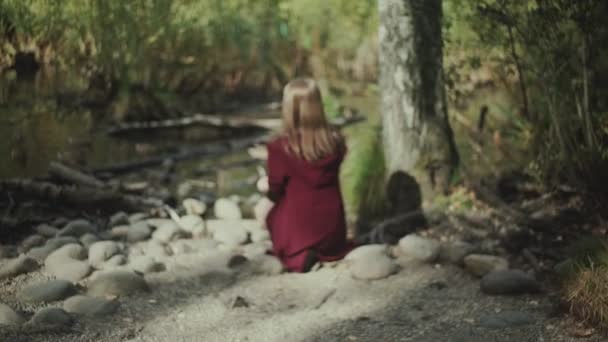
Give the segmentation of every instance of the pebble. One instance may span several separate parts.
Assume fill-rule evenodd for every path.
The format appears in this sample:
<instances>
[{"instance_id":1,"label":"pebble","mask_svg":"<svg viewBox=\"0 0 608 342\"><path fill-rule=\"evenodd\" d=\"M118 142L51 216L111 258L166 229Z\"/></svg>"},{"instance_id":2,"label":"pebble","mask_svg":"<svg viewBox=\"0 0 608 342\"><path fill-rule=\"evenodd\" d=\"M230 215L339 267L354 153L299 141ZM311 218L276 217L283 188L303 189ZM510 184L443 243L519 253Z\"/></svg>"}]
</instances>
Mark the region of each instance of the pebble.
<instances>
[{"instance_id":1,"label":"pebble","mask_svg":"<svg viewBox=\"0 0 608 342\"><path fill-rule=\"evenodd\" d=\"M22 274L31 272L36 270L40 267L37 261L34 259L25 255L21 255L16 258L11 260L0 268L0 279L3 279L16 276Z\"/></svg>"},{"instance_id":2,"label":"pebble","mask_svg":"<svg viewBox=\"0 0 608 342\"><path fill-rule=\"evenodd\" d=\"M124 212L118 212L116 213L110 217L108 225L109 227L113 227L121 225L127 225L130 223L128 214Z\"/></svg>"},{"instance_id":3,"label":"pebble","mask_svg":"<svg viewBox=\"0 0 608 342\"><path fill-rule=\"evenodd\" d=\"M164 264L160 262L155 261L152 257L148 256L140 256L131 260L129 264L129 268L136 272L144 274L159 272L163 272L166 268Z\"/></svg>"},{"instance_id":4,"label":"pebble","mask_svg":"<svg viewBox=\"0 0 608 342\"><path fill-rule=\"evenodd\" d=\"M374 258L358 258L353 261L350 266L350 271L353 278L363 280L376 280L385 278L397 272L399 267L397 265L390 257L381 255Z\"/></svg>"},{"instance_id":5,"label":"pebble","mask_svg":"<svg viewBox=\"0 0 608 342\"><path fill-rule=\"evenodd\" d=\"M483 292L490 295L515 295L529 293L536 293L540 291L541 285L533 277L520 270L500 270L491 272L483 277L480 284L481 290Z\"/></svg>"},{"instance_id":6,"label":"pebble","mask_svg":"<svg viewBox=\"0 0 608 342\"><path fill-rule=\"evenodd\" d=\"M22 253L26 253L32 249L32 248L42 246L45 242L46 241L45 237L41 235L36 234L28 237L22 241L20 248Z\"/></svg>"},{"instance_id":7,"label":"pebble","mask_svg":"<svg viewBox=\"0 0 608 342\"><path fill-rule=\"evenodd\" d=\"M97 228L93 224L87 220L81 219L71 221L62 228L57 234L58 237L64 236L68 236L79 237L87 233L91 233L93 234L97 232Z\"/></svg>"},{"instance_id":8,"label":"pebble","mask_svg":"<svg viewBox=\"0 0 608 342\"><path fill-rule=\"evenodd\" d=\"M100 241L91 245L89 249L89 253L88 258L89 262L93 267L97 267L115 255L119 254L122 250L120 245L116 242L112 241Z\"/></svg>"},{"instance_id":9,"label":"pebble","mask_svg":"<svg viewBox=\"0 0 608 342\"><path fill-rule=\"evenodd\" d=\"M231 225L228 221L225 226L220 229L216 229L213 234L213 238L228 247L234 247L245 243L248 239L248 234L246 230L241 226L237 223Z\"/></svg>"},{"instance_id":10,"label":"pebble","mask_svg":"<svg viewBox=\"0 0 608 342\"><path fill-rule=\"evenodd\" d=\"M466 269L471 273L479 277L482 277L490 272L500 270L505 270L509 268L509 264L506 258L490 255L472 254L465 257L464 260L465 269Z\"/></svg>"},{"instance_id":11,"label":"pebble","mask_svg":"<svg viewBox=\"0 0 608 342\"><path fill-rule=\"evenodd\" d=\"M264 275L277 275L282 273L284 269L283 265L279 259L273 256L269 255L261 255L256 257L252 260L253 270L254 273Z\"/></svg>"},{"instance_id":12,"label":"pebble","mask_svg":"<svg viewBox=\"0 0 608 342\"><path fill-rule=\"evenodd\" d=\"M71 282L63 280L53 280L46 282L27 286L20 291L17 296L18 299L24 302L35 303L47 303L62 300L71 296L77 293L77 289Z\"/></svg>"},{"instance_id":13,"label":"pebble","mask_svg":"<svg viewBox=\"0 0 608 342\"><path fill-rule=\"evenodd\" d=\"M182 205L185 209L186 213L189 215L195 215L199 216L204 214L205 213L207 208L206 204L199 200L191 198L187 198L182 201Z\"/></svg>"},{"instance_id":14,"label":"pebble","mask_svg":"<svg viewBox=\"0 0 608 342\"><path fill-rule=\"evenodd\" d=\"M147 222L141 221L131 225L128 230L126 237L127 241L132 243L147 240L152 235L152 231L149 226Z\"/></svg>"},{"instance_id":15,"label":"pebble","mask_svg":"<svg viewBox=\"0 0 608 342\"><path fill-rule=\"evenodd\" d=\"M453 241L449 242L445 242L441 244L439 255L439 260L446 263L450 263L459 265L463 264L464 258L473 252L475 248L472 244L462 241Z\"/></svg>"},{"instance_id":16,"label":"pebble","mask_svg":"<svg viewBox=\"0 0 608 342\"><path fill-rule=\"evenodd\" d=\"M31 249L27 254L29 256L39 261L43 261L52 253L56 250L68 244L74 244L79 243L77 239L73 237L58 237L47 240L46 244L40 247L36 247Z\"/></svg>"},{"instance_id":17,"label":"pebble","mask_svg":"<svg viewBox=\"0 0 608 342\"><path fill-rule=\"evenodd\" d=\"M433 262L439 257L440 245L438 241L431 239L418 236L414 234L410 234L399 240L397 253L398 253L400 257L409 258L425 262Z\"/></svg>"},{"instance_id":18,"label":"pebble","mask_svg":"<svg viewBox=\"0 0 608 342\"><path fill-rule=\"evenodd\" d=\"M372 244L370 245L366 245L358 247L349 252L343 260L349 261L353 261L364 258L377 258L388 255L388 246L384 244Z\"/></svg>"},{"instance_id":19,"label":"pebble","mask_svg":"<svg viewBox=\"0 0 608 342\"><path fill-rule=\"evenodd\" d=\"M152 235L153 239L161 243L168 243L183 236L183 232L177 224L172 222L159 227Z\"/></svg>"},{"instance_id":20,"label":"pebble","mask_svg":"<svg viewBox=\"0 0 608 342\"><path fill-rule=\"evenodd\" d=\"M214 211L215 217L219 219L232 220L239 220L242 218L242 214L237 202L230 199L224 198L220 198L215 202L214 207Z\"/></svg>"},{"instance_id":21,"label":"pebble","mask_svg":"<svg viewBox=\"0 0 608 342\"><path fill-rule=\"evenodd\" d=\"M18 326L22 325L25 321L25 319L6 304L0 303L0 326L4 325L9 326Z\"/></svg>"},{"instance_id":22,"label":"pebble","mask_svg":"<svg viewBox=\"0 0 608 342\"><path fill-rule=\"evenodd\" d=\"M124 296L133 294L137 292L148 291L149 289L148 285L142 277L130 271L108 271L100 274L88 284L88 294L96 297L117 296Z\"/></svg>"},{"instance_id":23,"label":"pebble","mask_svg":"<svg viewBox=\"0 0 608 342\"><path fill-rule=\"evenodd\" d=\"M39 224L35 229L36 233L45 237L50 238L55 237L59 231L59 229L55 227L51 226L47 224Z\"/></svg>"},{"instance_id":24,"label":"pebble","mask_svg":"<svg viewBox=\"0 0 608 342\"><path fill-rule=\"evenodd\" d=\"M148 218L149 216L148 214L144 213L135 213L131 215L130 215L128 219L129 223L131 224L142 221Z\"/></svg>"},{"instance_id":25,"label":"pebble","mask_svg":"<svg viewBox=\"0 0 608 342\"><path fill-rule=\"evenodd\" d=\"M187 215L180 218L179 226L185 231L190 233L194 236L200 237L205 234L205 223L201 217L196 215Z\"/></svg>"},{"instance_id":26,"label":"pebble","mask_svg":"<svg viewBox=\"0 0 608 342\"><path fill-rule=\"evenodd\" d=\"M63 306L64 310L70 313L87 317L99 317L111 315L116 312L120 304L116 299L109 299L79 295L66 299Z\"/></svg>"},{"instance_id":27,"label":"pebble","mask_svg":"<svg viewBox=\"0 0 608 342\"><path fill-rule=\"evenodd\" d=\"M99 241L100 241L100 239L97 235L93 234L87 233L80 238L80 242L86 247L90 247L93 244Z\"/></svg>"},{"instance_id":28,"label":"pebble","mask_svg":"<svg viewBox=\"0 0 608 342\"><path fill-rule=\"evenodd\" d=\"M195 253L204 253L215 250L218 246L218 242L212 239L180 239L174 241L170 243L169 247L174 255L186 254Z\"/></svg>"},{"instance_id":29,"label":"pebble","mask_svg":"<svg viewBox=\"0 0 608 342\"><path fill-rule=\"evenodd\" d=\"M37 312L30 320L27 324L28 325L55 328L62 328L66 327L71 326L74 322L73 318L64 310L60 308L44 308Z\"/></svg>"},{"instance_id":30,"label":"pebble","mask_svg":"<svg viewBox=\"0 0 608 342\"><path fill-rule=\"evenodd\" d=\"M120 254L117 254L112 257L100 265L99 264L98 269L104 270L108 270L117 268L127 263L127 259L124 255Z\"/></svg>"},{"instance_id":31,"label":"pebble","mask_svg":"<svg viewBox=\"0 0 608 342\"><path fill-rule=\"evenodd\" d=\"M250 232L250 237L251 241L255 243L258 242L266 241L270 240L270 234L268 230L262 229L257 229Z\"/></svg>"},{"instance_id":32,"label":"pebble","mask_svg":"<svg viewBox=\"0 0 608 342\"><path fill-rule=\"evenodd\" d=\"M170 249L167 248L167 246L159 242L154 240L151 240L145 245L144 250L144 254L152 257L157 260L161 260L165 258L166 257L171 255Z\"/></svg>"},{"instance_id":33,"label":"pebble","mask_svg":"<svg viewBox=\"0 0 608 342\"><path fill-rule=\"evenodd\" d=\"M265 225L266 219L266 218L271 209L273 208L274 204L271 200L266 197L262 197L255 205L253 209L255 219L260 222L264 223Z\"/></svg>"}]
</instances>

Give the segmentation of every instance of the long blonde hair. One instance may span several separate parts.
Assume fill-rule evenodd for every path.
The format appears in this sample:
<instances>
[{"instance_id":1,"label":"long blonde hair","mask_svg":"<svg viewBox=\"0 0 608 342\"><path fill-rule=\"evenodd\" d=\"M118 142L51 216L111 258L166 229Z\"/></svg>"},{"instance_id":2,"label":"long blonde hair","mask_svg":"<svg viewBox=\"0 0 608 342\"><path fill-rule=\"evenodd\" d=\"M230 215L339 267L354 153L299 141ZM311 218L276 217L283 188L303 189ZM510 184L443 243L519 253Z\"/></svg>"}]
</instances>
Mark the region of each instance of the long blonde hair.
<instances>
[{"instance_id":1,"label":"long blonde hair","mask_svg":"<svg viewBox=\"0 0 608 342\"><path fill-rule=\"evenodd\" d=\"M299 157L308 161L318 160L336 153L345 147L342 136L328 124L323 107L321 93L315 81L309 78L298 78L288 83L284 88L282 109L284 132L287 138L289 151Z\"/></svg>"}]
</instances>

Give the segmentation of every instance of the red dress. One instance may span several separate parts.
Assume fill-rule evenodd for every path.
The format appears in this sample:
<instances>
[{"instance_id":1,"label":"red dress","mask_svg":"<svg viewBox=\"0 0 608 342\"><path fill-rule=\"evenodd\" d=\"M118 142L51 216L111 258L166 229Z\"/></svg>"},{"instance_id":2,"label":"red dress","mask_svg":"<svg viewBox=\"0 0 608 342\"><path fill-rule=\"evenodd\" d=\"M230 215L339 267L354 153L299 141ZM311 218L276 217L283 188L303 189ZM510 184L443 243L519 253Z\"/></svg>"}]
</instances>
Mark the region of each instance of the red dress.
<instances>
[{"instance_id":1,"label":"red dress","mask_svg":"<svg viewBox=\"0 0 608 342\"><path fill-rule=\"evenodd\" d=\"M270 192L276 204L267 216L267 224L273 244L273 252L290 271L302 272L307 255L312 250L316 251L321 261L333 261L341 258L352 248L346 239L346 229L344 211L339 182L339 169L345 153L344 151L317 161L310 162L296 157L286 151L287 139L282 137L268 143L268 171Z\"/></svg>"}]
</instances>

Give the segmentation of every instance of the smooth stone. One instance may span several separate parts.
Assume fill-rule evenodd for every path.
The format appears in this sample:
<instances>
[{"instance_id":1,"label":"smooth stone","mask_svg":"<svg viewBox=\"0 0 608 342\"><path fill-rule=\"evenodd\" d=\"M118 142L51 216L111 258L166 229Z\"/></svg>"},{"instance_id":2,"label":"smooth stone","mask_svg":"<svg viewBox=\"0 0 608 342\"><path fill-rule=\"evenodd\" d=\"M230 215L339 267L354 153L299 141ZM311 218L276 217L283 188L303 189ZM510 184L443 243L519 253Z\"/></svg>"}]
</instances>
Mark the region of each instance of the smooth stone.
<instances>
[{"instance_id":1,"label":"smooth stone","mask_svg":"<svg viewBox=\"0 0 608 342\"><path fill-rule=\"evenodd\" d=\"M100 274L88 284L88 294L96 297L117 296L124 296L133 294L137 292L148 291L149 287L145 280L141 276L129 271L109 271Z\"/></svg>"},{"instance_id":2,"label":"smooth stone","mask_svg":"<svg viewBox=\"0 0 608 342\"><path fill-rule=\"evenodd\" d=\"M498 270L489 273L482 278L480 285L482 292L491 295L515 295L529 293L536 293L540 291L541 285L533 277L520 270Z\"/></svg>"},{"instance_id":3,"label":"smooth stone","mask_svg":"<svg viewBox=\"0 0 608 342\"><path fill-rule=\"evenodd\" d=\"M418 236L414 234L410 234L399 240L397 253L402 257L410 258L425 262L434 262L439 255L440 245L438 241L431 239Z\"/></svg>"},{"instance_id":4,"label":"smooth stone","mask_svg":"<svg viewBox=\"0 0 608 342\"><path fill-rule=\"evenodd\" d=\"M103 263L98 266L98 269L104 270L108 270L117 268L127 263L127 259L123 254L118 254L113 256Z\"/></svg>"},{"instance_id":5,"label":"smooth stone","mask_svg":"<svg viewBox=\"0 0 608 342\"><path fill-rule=\"evenodd\" d=\"M248 232L242 227L238 225L229 225L217 230L213 234L213 238L218 241L230 247L237 246L245 243L248 239Z\"/></svg>"},{"instance_id":6,"label":"smooth stone","mask_svg":"<svg viewBox=\"0 0 608 342\"><path fill-rule=\"evenodd\" d=\"M171 222L157 228L152 235L152 239L159 242L164 243L168 243L183 236L184 235L182 231L179 226L175 222Z\"/></svg>"},{"instance_id":7,"label":"smooth stone","mask_svg":"<svg viewBox=\"0 0 608 342\"><path fill-rule=\"evenodd\" d=\"M257 229L250 232L250 237L251 241L255 243L258 242L266 241L270 240L270 234L268 230L262 229Z\"/></svg>"},{"instance_id":8,"label":"smooth stone","mask_svg":"<svg viewBox=\"0 0 608 342\"><path fill-rule=\"evenodd\" d=\"M167 248L167 246L159 242L154 240L151 240L145 245L144 250L144 254L152 257L157 260L161 260L171 255L171 251Z\"/></svg>"},{"instance_id":9,"label":"smooth stone","mask_svg":"<svg viewBox=\"0 0 608 342\"><path fill-rule=\"evenodd\" d=\"M31 249L27 254L29 256L39 261L43 261L52 253L58 249L66 245L71 244L77 244L78 240L73 237L58 237L47 240L46 244L40 247L36 247Z\"/></svg>"},{"instance_id":10,"label":"smooth stone","mask_svg":"<svg viewBox=\"0 0 608 342\"><path fill-rule=\"evenodd\" d=\"M68 244L61 247L50 254L46 259L45 264L50 260L57 259L70 259L81 260L86 259L87 255L86 249L82 246L78 244Z\"/></svg>"},{"instance_id":11,"label":"smooth stone","mask_svg":"<svg viewBox=\"0 0 608 342\"><path fill-rule=\"evenodd\" d=\"M55 237L59 231L59 229L55 227L51 226L47 224L39 224L35 229L36 233L45 237L50 238Z\"/></svg>"},{"instance_id":12,"label":"smooth stone","mask_svg":"<svg viewBox=\"0 0 608 342\"><path fill-rule=\"evenodd\" d=\"M187 198L182 201L182 205L188 215L195 215L199 216L203 215L206 211L207 207L206 204L199 200L191 198Z\"/></svg>"},{"instance_id":13,"label":"smooth stone","mask_svg":"<svg viewBox=\"0 0 608 342\"><path fill-rule=\"evenodd\" d=\"M284 269L283 265L279 259L273 256L269 255L261 255L256 257L251 260L251 264L253 265L253 271L255 274L268 275L277 275L282 273Z\"/></svg>"},{"instance_id":14,"label":"smooth stone","mask_svg":"<svg viewBox=\"0 0 608 342\"><path fill-rule=\"evenodd\" d=\"M130 215L128 219L129 223L132 224L142 221L148 218L149 216L148 214L144 213L135 213L131 215Z\"/></svg>"},{"instance_id":15,"label":"smooth stone","mask_svg":"<svg viewBox=\"0 0 608 342\"><path fill-rule=\"evenodd\" d=\"M463 263L465 257L473 252L475 248L472 244L462 241L455 241L451 242L446 242L441 244L439 255L439 260L443 262L455 264L460 265Z\"/></svg>"},{"instance_id":16,"label":"smooth stone","mask_svg":"<svg viewBox=\"0 0 608 342\"><path fill-rule=\"evenodd\" d=\"M89 249L89 253L88 258L89 262L92 266L96 267L100 265L115 255L120 254L122 250L120 245L113 241L100 241L91 245Z\"/></svg>"},{"instance_id":17,"label":"smooth stone","mask_svg":"<svg viewBox=\"0 0 608 342\"><path fill-rule=\"evenodd\" d=\"M59 279L67 280L73 282L77 282L85 278L92 272L92 268L88 262L72 259L64 259L62 260L55 260L51 267L47 265L46 268L47 272Z\"/></svg>"},{"instance_id":18,"label":"smooth stone","mask_svg":"<svg viewBox=\"0 0 608 342\"><path fill-rule=\"evenodd\" d=\"M180 218L179 226L185 231L190 233L194 236L198 236L199 237L205 235L205 223L203 219L199 216L195 215L187 215Z\"/></svg>"},{"instance_id":19,"label":"smooth stone","mask_svg":"<svg viewBox=\"0 0 608 342\"><path fill-rule=\"evenodd\" d=\"M77 293L77 289L71 282L63 280L52 280L48 282L30 285L26 287L18 293L17 298L22 301L33 303L45 303L57 301L65 299Z\"/></svg>"},{"instance_id":20,"label":"smooth stone","mask_svg":"<svg viewBox=\"0 0 608 342\"><path fill-rule=\"evenodd\" d=\"M58 217L51 221L50 224L51 226L56 227L62 227L69 223L71 221L67 218L63 217Z\"/></svg>"},{"instance_id":21,"label":"smooth stone","mask_svg":"<svg viewBox=\"0 0 608 342\"><path fill-rule=\"evenodd\" d=\"M126 239L131 228L131 226L129 225L118 225L120 226L115 226L111 228L110 233L112 239Z\"/></svg>"},{"instance_id":22,"label":"smooth stone","mask_svg":"<svg viewBox=\"0 0 608 342\"><path fill-rule=\"evenodd\" d=\"M479 325L486 328L496 329L500 329L509 328L532 324L534 320L532 316L526 313L517 311L504 311L499 313L487 315L482 316L479 321Z\"/></svg>"},{"instance_id":23,"label":"smooth stone","mask_svg":"<svg viewBox=\"0 0 608 342\"><path fill-rule=\"evenodd\" d=\"M129 217L127 213L123 212L118 212L116 213L110 217L108 225L109 227L113 227L121 225L129 225Z\"/></svg>"},{"instance_id":24,"label":"smooth stone","mask_svg":"<svg viewBox=\"0 0 608 342\"><path fill-rule=\"evenodd\" d=\"M360 258L353 261L350 266L350 271L353 278L363 280L376 280L385 278L397 272L399 267L397 265L390 257L381 255L375 258Z\"/></svg>"},{"instance_id":25,"label":"smooth stone","mask_svg":"<svg viewBox=\"0 0 608 342\"><path fill-rule=\"evenodd\" d=\"M255 243L244 245L240 251L240 253L248 259L253 259L266 254L267 251L271 249L271 245L270 247L266 244L262 242L255 242Z\"/></svg>"},{"instance_id":26,"label":"smooth stone","mask_svg":"<svg viewBox=\"0 0 608 342\"><path fill-rule=\"evenodd\" d=\"M80 242L81 242L83 246L88 247L101 240L100 239L97 235L93 234L87 233L80 238Z\"/></svg>"},{"instance_id":27,"label":"smooth stone","mask_svg":"<svg viewBox=\"0 0 608 342\"><path fill-rule=\"evenodd\" d=\"M92 297L80 295L77 295L66 300L63 306L64 310L70 313L87 317L99 317L111 315L116 312L120 304L116 299L107 299L96 297Z\"/></svg>"},{"instance_id":28,"label":"smooth stone","mask_svg":"<svg viewBox=\"0 0 608 342\"><path fill-rule=\"evenodd\" d=\"M187 254L206 252L212 251L216 249L219 243L212 239L179 239L181 240L176 240L170 243L169 247L174 255Z\"/></svg>"},{"instance_id":29,"label":"smooth stone","mask_svg":"<svg viewBox=\"0 0 608 342\"><path fill-rule=\"evenodd\" d=\"M146 222L147 224L155 229L166 224L174 222L173 220L164 218L149 218L151 219L147 219Z\"/></svg>"},{"instance_id":30,"label":"smooth stone","mask_svg":"<svg viewBox=\"0 0 608 342\"><path fill-rule=\"evenodd\" d=\"M79 237L83 235L88 233L95 234L97 231L96 227L90 222L87 220L81 219L71 221L63 228L57 233L58 237L64 236L68 236Z\"/></svg>"},{"instance_id":31,"label":"smooth stone","mask_svg":"<svg viewBox=\"0 0 608 342\"><path fill-rule=\"evenodd\" d=\"M134 271L144 274L160 272L164 271L166 268L164 264L160 262L155 261L152 257L146 256L141 256L135 258L130 261L128 266Z\"/></svg>"},{"instance_id":32,"label":"smooth stone","mask_svg":"<svg viewBox=\"0 0 608 342\"><path fill-rule=\"evenodd\" d=\"M257 221L263 223L265 226L266 220L266 218L271 209L273 208L274 204L270 199L266 197L262 197L255 205L253 208L254 216Z\"/></svg>"},{"instance_id":33,"label":"smooth stone","mask_svg":"<svg viewBox=\"0 0 608 342\"><path fill-rule=\"evenodd\" d=\"M4 325L5 326L18 326L22 325L25 321L25 319L6 304L0 303L0 327Z\"/></svg>"},{"instance_id":34,"label":"smooth stone","mask_svg":"<svg viewBox=\"0 0 608 342\"><path fill-rule=\"evenodd\" d=\"M215 201L214 208L214 213L215 217L219 219L230 220L238 220L242 218L242 213L239 207L238 203L230 199L225 198L221 198Z\"/></svg>"},{"instance_id":35,"label":"smooth stone","mask_svg":"<svg viewBox=\"0 0 608 342\"><path fill-rule=\"evenodd\" d=\"M464 258L464 262L465 268L471 273L479 277L482 277L492 271L504 270L508 269L509 265L508 260L502 257L488 255L474 254L470 254Z\"/></svg>"},{"instance_id":36,"label":"smooth stone","mask_svg":"<svg viewBox=\"0 0 608 342\"><path fill-rule=\"evenodd\" d=\"M130 226L128 230L126 238L128 242L135 243L133 242L138 242L146 240L150 238L152 234L152 231L149 226L147 222L141 221Z\"/></svg>"},{"instance_id":37,"label":"smooth stone","mask_svg":"<svg viewBox=\"0 0 608 342\"><path fill-rule=\"evenodd\" d=\"M60 308L44 308L37 312L30 320L27 324L30 325L48 327L60 328L64 327L71 326L74 322L73 318L64 310Z\"/></svg>"},{"instance_id":38,"label":"smooth stone","mask_svg":"<svg viewBox=\"0 0 608 342\"><path fill-rule=\"evenodd\" d=\"M20 256L7 262L0 270L0 279L3 279L16 276L22 274L31 272L36 270L40 267L37 261L34 259L25 255L20 255Z\"/></svg>"},{"instance_id":39,"label":"smooth stone","mask_svg":"<svg viewBox=\"0 0 608 342\"><path fill-rule=\"evenodd\" d=\"M30 236L23 240L20 247L21 247L21 251L22 253L26 253L32 249L32 248L42 246L46 241L45 237L41 235L36 234Z\"/></svg>"},{"instance_id":40,"label":"smooth stone","mask_svg":"<svg viewBox=\"0 0 608 342\"><path fill-rule=\"evenodd\" d=\"M378 258L381 257L388 256L388 246L384 244L373 244L369 245L364 245L356 248L351 251L345 256L344 261L354 261L360 259Z\"/></svg>"}]
</instances>

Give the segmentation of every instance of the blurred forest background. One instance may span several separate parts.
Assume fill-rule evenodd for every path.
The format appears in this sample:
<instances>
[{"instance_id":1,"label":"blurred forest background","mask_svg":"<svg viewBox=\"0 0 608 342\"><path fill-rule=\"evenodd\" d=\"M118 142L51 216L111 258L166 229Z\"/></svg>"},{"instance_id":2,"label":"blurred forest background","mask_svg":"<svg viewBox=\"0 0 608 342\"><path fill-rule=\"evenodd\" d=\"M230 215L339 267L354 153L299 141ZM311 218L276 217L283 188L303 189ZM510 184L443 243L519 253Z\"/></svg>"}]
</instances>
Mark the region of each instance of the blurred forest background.
<instances>
[{"instance_id":1,"label":"blurred forest background","mask_svg":"<svg viewBox=\"0 0 608 342\"><path fill-rule=\"evenodd\" d=\"M166 139L133 143L108 137L102 128L117 122L155 120L184 116L198 112L231 114L235 109L280 100L282 86L293 77L313 75L322 85L327 114L334 118L359 112L367 117L367 122L346 129L350 152L343 169L343 188L351 221L358 215L381 215L384 207L384 168L378 100L378 21L376 0L142 0L120 1L94 0L0 0L0 137L0 153L6 158L0 167L0 178L43 175L49 162L56 159L86 168L157 153ZM464 184L471 179L487 179L498 182L514 178L525 179L548 191L558 188L573 189L591 198L603 198L608 192L608 65L608 3L603 0L481 0L477 1L443 0L444 71L446 76L450 120L462 162L449 196L432 199L435 205L471 207L470 194Z\"/></svg>"}]
</instances>

